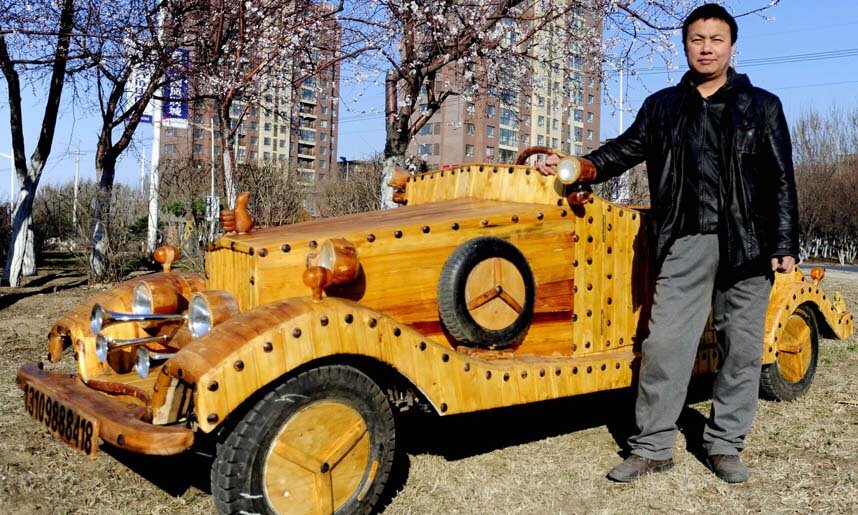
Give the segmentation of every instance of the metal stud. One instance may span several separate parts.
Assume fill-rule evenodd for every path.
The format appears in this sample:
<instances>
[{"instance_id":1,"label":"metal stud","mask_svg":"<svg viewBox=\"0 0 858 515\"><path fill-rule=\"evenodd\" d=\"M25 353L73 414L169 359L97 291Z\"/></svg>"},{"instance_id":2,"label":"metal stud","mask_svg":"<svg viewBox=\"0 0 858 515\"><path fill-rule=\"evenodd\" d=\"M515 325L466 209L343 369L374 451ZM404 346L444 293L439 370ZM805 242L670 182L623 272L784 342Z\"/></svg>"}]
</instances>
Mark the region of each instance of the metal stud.
<instances>
[{"instance_id":1,"label":"metal stud","mask_svg":"<svg viewBox=\"0 0 858 515\"><path fill-rule=\"evenodd\" d=\"M404 235L403 234L401 230L396 230L394 233L395 238L399 239L400 238Z\"/></svg>"},{"instance_id":2,"label":"metal stud","mask_svg":"<svg viewBox=\"0 0 858 515\"><path fill-rule=\"evenodd\" d=\"M537 220L542 220L544 217L544 213L540 212L538 212L536 216Z\"/></svg>"},{"instance_id":3,"label":"metal stud","mask_svg":"<svg viewBox=\"0 0 858 515\"><path fill-rule=\"evenodd\" d=\"M207 416L207 422L211 424L212 424L216 423L219 419L218 415L213 413Z\"/></svg>"},{"instance_id":4,"label":"metal stud","mask_svg":"<svg viewBox=\"0 0 858 515\"><path fill-rule=\"evenodd\" d=\"M309 243L309 248L314 249L316 249L318 246L318 242L315 240L311 240Z\"/></svg>"},{"instance_id":5,"label":"metal stud","mask_svg":"<svg viewBox=\"0 0 858 515\"><path fill-rule=\"evenodd\" d=\"M298 338L301 336L302 332L300 328L294 328L292 332L292 336L296 338Z\"/></svg>"},{"instance_id":6,"label":"metal stud","mask_svg":"<svg viewBox=\"0 0 858 515\"><path fill-rule=\"evenodd\" d=\"M345 315L344 320L347 324L351 324L353 321L353 315L349 313Z\"/></svg>"},{"instance_id":7,"label":"metal stud","mask_svg":"<svg viewBox=\"0 0 858 515\"><path fill-rule=\"evenodd\" d=\"M327 316L324 315L320 317L320 324L323 326L327 326L329 322L329 320Z\"/></svg>"},{"instance_id":8,"label":"metal stud","mask_svg":"<svg viewBox=\"0 0 858 515\"><path fill-rule=\"evenodd\" d=\"M208 390L213 392L218 390L219 386L219 384L217 381L213 381L207 386Z\"/></svg>"},{"instance_id":9,"label":"metal stud","mask_svg":"<svg viewBox=\"0 0 858 515\"><path fill-rule=\"evenodd\" d=\"M371 328L375 328L377 324L377 319L373 318L370 318L368 321L368 326Z\"/></svg>"},{"instance_id":10,"label":"metal stud","mask_svg":"<svg viewBox=\"0 0 858 515\"><path fill-rule=\"evenodd\" d=\"M267 353L273 351L273 346L272 342L266 341L263 345L263 351Z\"/></svg>"},{"instance_id":11,"label":"metal stud","mask_svg":"<svg viewBox=\"0 0 858 515\"><path fill-rule=\"evenodd\" d=\"M239 372L243 371L245 367L244 361L240 360L236 360L234 363L234 369Z\"/></svg>"},{"instance_id":12,"label":"metal stud","mask_svg":"<svg viewBox=\"0 0 858 515\"><path fill-rule=\"evenodd\" d=\"M424 226L422 227L422 231L424 234L428 234L430 231L431 230L429 226Z\"/></svg>"},{"instance_id":13,"label":"metal stud","mask_svg":"<svg viewBox=\"0 0 858 515\"><path fill-rule=\"evenodd\" d=\"M374 234L368 234L366 238L368 242L372 243L373 242L374 242L376 238Z\"/></svg>"}]
</instances>

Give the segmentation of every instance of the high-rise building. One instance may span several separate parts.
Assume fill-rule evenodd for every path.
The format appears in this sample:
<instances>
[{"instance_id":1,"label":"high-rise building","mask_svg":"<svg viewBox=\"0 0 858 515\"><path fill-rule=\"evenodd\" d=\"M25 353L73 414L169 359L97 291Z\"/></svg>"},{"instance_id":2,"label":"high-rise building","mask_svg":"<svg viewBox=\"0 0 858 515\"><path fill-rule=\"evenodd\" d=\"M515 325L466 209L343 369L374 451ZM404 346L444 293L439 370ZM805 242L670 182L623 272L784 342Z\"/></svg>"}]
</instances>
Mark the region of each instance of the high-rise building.
<instances>
[{"instance_id":1,"label":"high-rise building","mask_svg":"<svg viewBox=\"0 0 858 515\"><path fill-rule=\"evenodd\" d=\"M528 81L509 75L502 84L491 85L471 102L451 96L418 133L409 145L409 152L422 158L430 169L470 162L514 163L518 153L529 146L543 145L567 154L579 155L599 147L600 82L576 49L563 48L562 31L553 31L550 24L536 36L537 59L533 60L531 77ZM564 23L581 31L595 22L590 14L583 10L569 13L553 23ZM449 68L438 79L439 84L460 82L461 71ZM417 117L423 109L417 109Z\"/></svg>"},{"instance_id":2,"label":"high-rise building","mask_svg":"<svg viewBox=\"0 0 858 515\"><path fill-rule=\"evenodd\" d=\"M268 77L261 77L258 84L251 87L252 93L242 96L255 98L252 103L234 99L230 109L230 121L233 127L237 120L241 120L234 143L235 160L238 167L250 163L275 162L285 164L289 170L297 172L299 181L307 185L313 185L330 174L336 174L339 95L340 82L339 63L330 59L329 53L335 50L339 44L339 30L335 28L324 35L327 39L318 46L328 50L316 49L302 53L304 62L299 66L293 62L278 62L280 75L292 79L275 81ZM208 171L213 156L216 165L222 164L221 132L223 128L213 99L193 101L188 106L188 128L163 126L161 136L161 162L165 164L174 163L186 163ZM334 62L312 76L298 78L299 74L318 68L326 61Z\"/></svg>"}]
</instances>

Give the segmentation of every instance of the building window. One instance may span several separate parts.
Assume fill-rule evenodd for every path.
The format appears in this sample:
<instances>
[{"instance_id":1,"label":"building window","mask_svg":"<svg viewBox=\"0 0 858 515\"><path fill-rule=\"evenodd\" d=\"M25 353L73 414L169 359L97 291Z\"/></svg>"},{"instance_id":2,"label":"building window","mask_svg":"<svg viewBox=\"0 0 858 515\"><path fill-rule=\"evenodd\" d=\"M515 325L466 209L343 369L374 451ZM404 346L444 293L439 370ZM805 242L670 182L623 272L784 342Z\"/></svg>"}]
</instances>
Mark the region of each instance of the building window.
<instances>
[{"instance_id":1,"label":"building window","mask_svg":"<svg viewBox=\"0 0 858 515\"><path fill-rule=\"evenodd\" d=\"M426 144L420 144L418 148L418 154L422 157L427 157L431 155L432 151L432 146L431 142Z\"/></svg>"},{"instance_id":2,"label":"building window","mask_svg":"<svg viewBox=\"0 0 858 515\"><path fill-rule=\"evenodd\" d=\"M167 137L175 137L176 134L175 129L171 128L168 128L164 130L166 138Z\"/></svg>"},{"instance_id":3,"label":"building window","mask_svg":"<svg viewBox=\"0 0 858 515\"><path fill-rule=\"evenodd\" d=\"M321 169L325 169L327 164L327 162L325 161L320 161L319 164L319 168Z\"/></svg>"},{"instance_id":4,"label":"building window","mask_svg":"<svg viewBox=\"0 0 858 515\"><path fill-rule=\"evenodd\" d=\"M486 107L486 117L489 118L493 118L495 115L495 106L492 104L488 104Z\"/></svg>"},{"instance_id":5,"label":"building window","mask_svg":"<svg viewBox=\"0 0 858 515\"><path fill-rule=\"evenodd\" d=\"M265 122L263 127L265 131L270 131L272 130L272 126L270 122Z\"/></svg>"},{"instance_id":6,"label":"building window","mask_svg":"<svg viewBox=\"0 0 858 515\"><path fill-rule=\"evenodd\" d=\"M257 153L254 151L250 151L249 154L249 159L252 160L256 160L257 156Z\"/></svg>"},{"instance_id":7,"label":"building window","mask_svg":"<svg viewBox=\"0 0 858 515\"><path fill-rule=\"evenodd\" d=\"M559 148L558 145L558 139L556 138L552 138L551 141L551 147L555 149Z\"/></svg>"},{"instance_id":8,"label":"building window","mask_svg":"<svg viewBox=\"0 0 858 515\"><path fill-rule=\"evenodd\" d=\"M258 141L258 137L256 136L252 136L251 135L250 140L251 145L257 145Z\"/></svg>"},{"instance_id":9,"label":"building window","mask_svg":"<svg viewBox=\"0 0 858 515\"><path fill-rule=\"evenodd\" d=\"M522 145L527 146L529 146L530 137L529 134L525 133L524 132L521 136L521 141Z\"/></svg>"},{"instance_id":10,"label":"building window","mask_svg":"<svg viewBox=\"0 0 858 515\"><path fill-rule=\"evenodd\" d=\"M428 124L423 125L419 131L418 134L422 136L427 136L432 134L432 124Z\"/></svg>"},{"instance_id":11,"label":"building window","mask_svg":"<svg viewBox=\"0 0 858 515\"><path fill-rule=\"evenodd\" d=\"M471 123L466 123L465 126L467 135L475 135L475 125Z\"/></svg>"},{"instance_id":12,"label":"building window","mask_svg":"<svg viewBox=\"0 0 858 515\"><path fill-rule=\"evenodd\" d=\"M270 146L271 144L271 138L269 137L264 137L263 140L263 145L266 146Z\"/></svg>"},{"instance_id":13,"label":"building window","mask_svg":"<svg viewBox=\"0 0 858 515\"><path fill-rule=\"evenodd\" d=\"M541 115L539 115L537 121L538 128L539 127L544 127L545 125L545 117Z\"/></svg>"},{"instance_id":14,"label":"building window","mask_svg":"<svg viewBox=\"0 0 858 515\"><path fill-rule=\"evenodd\" d=\"M552 128L553 130L557 130L559 128L559 124L558 119L554 118L552 120Z\"/></svg>"},{"instance_id":15,"label":"building window","mask_svg":"<svg viewBox=\"0 0 858 515\"><path fill-rule=\"evenodd\" d=\"M328 107L326 106L322 106L321 109L321 113L322 115L326 115L328 111Z\"/></svg>"},{"instance_id":16,"label":"building window","mask_svg":"<svg viewBox=\"0 0 858 515\"><path fill-rule=\"evenodd\" d=\"M475 105L472 103L467 103L466 110L467 114L473 116L475 113Z\"/></svg>"},{"instance_id":17,"label":"building window","mask_svg":"<svg viewBox=\"0 0 858 515\"><path fill-rule=\"evenodd\" d=\"M587 99L587 103L589 104L593 104L594 102L594 97L592 94L588 94Z\"/></svg>"},{"instance_id":18,"label":"building window","mask_svg":"<svg viewBox=\"0 0 858 515\"><path fill-rule=\"evenodd\" d=\"M202 123L203 121L203 115L201 114L195 114L193 118L193 122L196 123Z\"/></svg>"},{"instance_id":19,"label":"building window","mask_svg":"<svg viewBox=\"0 0 858 515\"><path fill-rule=\"evenodd\" d=\"M193 146L192 152L195 154L199 154L202 153L202 145L200 144L196 144L196 142Z\"/></svg>"},{"instance_id":20,"label":"building window","mask_svg":"<svg viewBox=\"0 0 858 515\"><path fill-rule=\"evenodd\" d=\"M574 109L574 121L578 122L582 122L583 120L583 110L579 109Z\"/></svg>"},{"instance_id":21,"label":"building window","mask_svg":"<svg viewBox=\"0 0 858 515\"><path fill-rule=\"evenodd\" d=\"M465 147L465 156L468 157L473 157L474 153L474 146L470 144L466 144Z\"/></svg>"},{"instance_id":22,"label":"building window","mask_svg":"<svg viewBox=\"0 0 858 515\"><path fill-rule=\"evenodd\" d=\"M433 124L433 131L435 135L439 135L440 133L440 122L437 122Z\"/></svg>"},{"instance_id":23,"label":"building window","mask_svg":"<svg viewBox=\"0 0 858 515\"><path fill-rule=\"evenodd\" d=\"M326 155L327 155L327 147L322 146L322 147L319 148L319 154L323 156Z\"/></svg>"},{"instance_id":24,"label":"building window","mask_svg":"<svg viewBox=\"0 0 858 515\"><path fill-rule=\"evenodd\" d=\"M487 124L486 129L486 134L487 138L494 138L495 134L495 127Z\"/></svg>"},{"instance_id":25,"label":"building window","mask_svg":"<svg viewBox=\"0 0 858 515\"><path fill-rule=\"evenodd\" d=\"M327 139L327 134L323 133L322 132L319 136L321 142L325 142Z\"/></svg>"},{"instance_id":26,"label":"building window","mask_svg":"<svg viewBox=\"0 0 858 515\"><path fill-rule=\"evenodd\" d=\"M263 152L263 159L266 160L270 160L270 152Z\"/></svg>"},{"instance_id":27,"label":"building window","mask_svg":"<svg viewBox=\"0 0 858 515\"><path fill-rule=\"evenodd\" d=\"M514 125L516 119L515 112L509 109L503 108L501 110L500 123L503 125Z\"/></svg>"},{"instance_id":28,"label":"building window","mask_svg":"<svg viewBox=\"0 0 858 515\"><path fill-rule=\"evenodd\" d=\"M574 140L577 142L581 142L583 138L583 129L579 127L575 127L574 130Z\"/></svg>"},{"instance_id":29,"label":"building window","mask_svg":"<svg viewBox=\"0 0 858 515\"><path fill-rule=\"evenodd\" d=\"M593 139L594 134L592 130L587 130L587 140L588 140L592 141Z\"/></svg>"},{"instance_id":30,"label":"building window","mask_svg":"<svg viewBox=\"0 0 858 515\"><path fill-rule=\"evenodd\" d=\"M170 154L175 153L175 145L171 144L166 144L164 147L164 149L165 153Z\"/></svg>"},{"instance_id":31,"label":"building window","mask_svg":"<svg viewBox=\"0 0 858 515\"><path fill-rule=\"evenodd\" d=\"M592 123L594 120L594 113L588 111L587 114L587 122Z\"/></svg>"},{"instance_id":32,"label":"building window","mask_svg":"<svg viewBox=\"0 0 858 515\"><path fill-rule=\"evenodd\" d=\"M518 139L518 135L516 131L510 129L500 128L499 144L507 146L517 146Z\"/></svg>"},{"instance_id":33,"label":"building window","mask_svg":"<svg viewBox=\"0 0 858 515\"><path fill-rule=\"evenodd\" d=\"M198 139L202 138L202 129L194 129L193 132L193 138Z\"/></svg>"},{"instance_id":34,"label":"building window","mask_svg":"<svg viewBox=\"0 0 858 515\"><path fill-rule=\"evenodd\" d=\"M485 150L485 155L487 159L488 160L492 160L494 157L494 147L487 146Z\"/></svg>"},{"instance_id":35,"label":"building window","mask_svg":"<svg viewBox=\"0 0 858 515\"><path fill-rule=\"evenodd\" d=\"M545 98L541 95L537 95L537 104L539 107L543 107L545 104Z\"/></svg>"},{"instance_id":36,"label":"building window","mask_svg":"<svg viewBox=\"0 0 858 515\"><path fill-rule=\"evenodd\" d=\"M544 136L540 134L541 135L537 135L537 145L544 145Z\"/></svg>"},{"instance_id":37,"label":"building window","mask_svg":"<svg viewBox=\"0 0 858 515\"><path fill-rule=\"evenodd\" d=\"M327 128L328 126L328 121L326 120L321 120L320 123L320 127L323 128Z\"/></svg>"}]
</instances>

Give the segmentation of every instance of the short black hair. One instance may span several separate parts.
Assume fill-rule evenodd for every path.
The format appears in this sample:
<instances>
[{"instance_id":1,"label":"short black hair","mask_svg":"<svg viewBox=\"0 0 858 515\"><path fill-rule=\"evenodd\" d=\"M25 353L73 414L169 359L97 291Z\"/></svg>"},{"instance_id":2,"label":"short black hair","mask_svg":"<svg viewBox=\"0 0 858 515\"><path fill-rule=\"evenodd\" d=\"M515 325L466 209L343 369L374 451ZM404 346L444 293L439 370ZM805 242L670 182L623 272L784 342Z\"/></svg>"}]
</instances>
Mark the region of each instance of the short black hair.
<instances>
[{"instance_id":1,"label":"short black hair","mask_svg":"<svg viewBox=\"0 0 858 515\"><path fill-rule=\"evenodd\" d=\"M682 37L683 43L687 40L688 29L691 24L699 20L716 19L723 21L730 27L731 35L731 44L735 44L738 36L738 27L734 17L721 5L713 3L707 3L695 9L685 18L682 28Z\"/></svg>"}]
</instances>

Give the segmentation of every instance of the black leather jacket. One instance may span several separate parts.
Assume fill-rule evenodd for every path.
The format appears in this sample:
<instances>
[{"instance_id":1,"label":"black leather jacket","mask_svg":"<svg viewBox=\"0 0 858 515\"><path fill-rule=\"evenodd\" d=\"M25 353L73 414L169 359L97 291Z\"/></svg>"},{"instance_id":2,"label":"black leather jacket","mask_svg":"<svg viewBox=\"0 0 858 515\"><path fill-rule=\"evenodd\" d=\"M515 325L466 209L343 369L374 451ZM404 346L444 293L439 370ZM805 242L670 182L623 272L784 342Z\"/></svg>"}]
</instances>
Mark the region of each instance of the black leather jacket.
<instances>
[{"instance_id":1,"label":"black leather jacket","mask_svg":"<svg viewBox=\"0 0 858 515\"><path fill-rule=\"evenodd\" d=\"M721 221L720 226L722 266L737 271L745 269L757 271L773 256L798 256L798 210L789 131L780 101L775 95L751 85L746 75L735 73L731 68L728 79L731 95L720 122L722 161L720 184ZM696 198L684 199L682 185L687 161L681 155L686 147L687 105L691 76L687 73L679 85L664 89L648 97L639 111L633 124L622 134L585 157L593 162L597 170L597 181L601 182L620 175L642 161L646 161L652 208L649 216L650 248L659 267L671 245L684 225L682 217L687 215L686 202L699 202Z\"/></svg>"}]
</instances>

